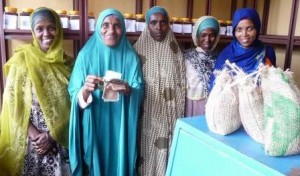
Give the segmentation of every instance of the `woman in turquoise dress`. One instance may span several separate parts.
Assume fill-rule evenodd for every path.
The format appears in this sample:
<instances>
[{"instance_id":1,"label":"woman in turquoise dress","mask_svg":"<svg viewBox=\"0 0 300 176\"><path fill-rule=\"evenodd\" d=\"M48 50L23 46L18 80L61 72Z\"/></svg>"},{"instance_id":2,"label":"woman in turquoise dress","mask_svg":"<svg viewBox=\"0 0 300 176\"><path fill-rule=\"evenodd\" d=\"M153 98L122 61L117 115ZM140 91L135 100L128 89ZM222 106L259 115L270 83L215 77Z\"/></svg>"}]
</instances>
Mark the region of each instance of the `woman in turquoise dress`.
<instances>
[{"instance_id":1,"label":"woman in turquoise dress","mask_svg":"<svg viewBox=\"0 0 300 176\"><path fill-rule=\"evenodd\" d=\"M71 109L69 135L69 149L71 169L74 176L86 174L91 175L115 175L135 175L136 150L136 141L137 125L139 110L143 94L143 78L138 56L127 39L123 15L118 10L112 9L107 9L100 13L96 26L96 31L82 49L78 56L70 79L69 90L72 104ZM113 100L106 96L107 91L111 91L110 86L109 77L113 77L118 75L118 79L122 79L121 87L125 89L112 91L118 98Z\"/></svg>"}]
</instances>

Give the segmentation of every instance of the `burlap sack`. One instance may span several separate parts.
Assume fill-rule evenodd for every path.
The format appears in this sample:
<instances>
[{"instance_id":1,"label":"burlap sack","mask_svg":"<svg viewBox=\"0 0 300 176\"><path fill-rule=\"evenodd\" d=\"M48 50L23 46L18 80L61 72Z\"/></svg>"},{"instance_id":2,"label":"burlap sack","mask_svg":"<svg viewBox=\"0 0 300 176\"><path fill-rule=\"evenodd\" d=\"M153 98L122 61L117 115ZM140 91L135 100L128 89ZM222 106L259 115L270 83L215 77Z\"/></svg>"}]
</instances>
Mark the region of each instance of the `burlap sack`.
<instances>
[{"instance_id":1,"label":"burlap sack","mask_svg":"<svg viewBox=\"0 0 300 176\"><path fill-rule=\"evenodd\" d=\"M285 156L300 153L300 114L299 91L295 85L291 75L289 72L285 72L278 68L270 67L262 73L261 79L261 83L264 101L265 136L265 140L264 145L266 154L272 156Z\"/></svg>"},{"instance_id":2,"label":"burlap sack","mask_svg":"<svg viewBox=\"0 0 300 176\"><path fill-rule=\"evenodd\" d=\"M205 109L206 115L206 119L209 130L215 133L223 135L229 134L237 130L241 125L238 109L238 91L236 85L232 85L233 79L229 73L228 69L224 68L219 75L216 75L215 84L208 98L207 103Z\"/></svg>"},{"instance_id":3,"label":"burlap sack","mask_svg":"<svg viewBox=\"0 0 300 176\"><path fill-rule=\"evenodd\" d=\"M262 87L258 86L257 79L262 68L248 75L244 73L242 69L238 68L235 64L226 63L231 67L231 69L235 71L235 81L237 84L239 95L239 112L242 124L246 132L251 138L260 143L263 143L264 139L264 134L263 111L263 101L261 88Z\"/></svg>"}]
</instances>

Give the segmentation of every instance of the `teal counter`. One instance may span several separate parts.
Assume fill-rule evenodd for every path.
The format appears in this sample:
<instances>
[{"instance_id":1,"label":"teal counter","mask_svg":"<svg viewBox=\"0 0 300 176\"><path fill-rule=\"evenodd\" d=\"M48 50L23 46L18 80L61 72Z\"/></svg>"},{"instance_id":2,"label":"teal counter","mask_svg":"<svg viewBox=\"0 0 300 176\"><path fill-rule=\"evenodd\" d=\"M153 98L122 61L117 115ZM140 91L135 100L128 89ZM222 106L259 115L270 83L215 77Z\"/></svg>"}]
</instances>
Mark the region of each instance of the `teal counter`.
<instances>
[{"instance_id":1,"label":"teal counter","mask_svg":"<svg viewBox=\"0 0 300 176\"><path fill-rule=\"evenodd\" d=\"M287 175L293 167L300 167L300 155L297 155L285 157L270 157L265 154L262 145L252 140L242 128L232 134L225 136L211 133L208 128L204 116L199 117L178 119L176 124L167 171L167 176L237 176L278 176Z\"/></svg>"}]
</instances>

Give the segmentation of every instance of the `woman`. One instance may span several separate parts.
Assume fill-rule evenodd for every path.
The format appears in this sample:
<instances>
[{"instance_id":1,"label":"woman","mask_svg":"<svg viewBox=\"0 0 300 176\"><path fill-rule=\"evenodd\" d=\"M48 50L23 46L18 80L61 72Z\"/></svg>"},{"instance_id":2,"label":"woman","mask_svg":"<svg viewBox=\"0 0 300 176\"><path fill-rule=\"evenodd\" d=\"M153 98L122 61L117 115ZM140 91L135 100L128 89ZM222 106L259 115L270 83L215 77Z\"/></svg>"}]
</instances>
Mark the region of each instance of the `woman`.
<instances>
[{"instance_id":1,"label":"woman","mask_svg":"<svg viewBox=\"0 0 300 176\"><path fill-rule=\"evenodd\" d=\"M263 43L258 39L260 31L261 23L260 18L256 10L251 8L241 8L236 11L233 18L233 24L232 22L234 40L220 53L217 59L215 67L215 70L221 70L224 64L227 59L231 62L242 68L245 73L250 73L256 70L260 63L276 66L276 58L275 53L273 48ZM215 77L216 76L212 75L210 83L210 89L212 89Z\"/></svg>"},{"instance_id":2,"label":"woman","mask_svg":"<svg viewBox=\"0 0 300 176\"><path fill-rule=\"evenodd\" d=\"M142 98L143 88L143 84L142 73L138 57L126 37L126 33L124 19L121 13L114 9L106 9L100 15L97 22L95 32L79 53L70 81L69 88L72 103L70 121L70 160L72 172L74 176L85 174L92 175L135 175L136 147L136 138L138 114ZM124 88L120 90L111 91L110 85L116 85L109 78L116 78L121 79L119 86ZM106 96L107 91L115 95L119 98L113 100Z\"/></svg>"},{"instance_id":3,"label":"woman","mask_svg":"<svg viewBox=\"0 0 300 176\"><path fill-rule=\"evenodd\" d=\"M67 90L67 86L71 70L72 59L66 56L62 50L63 40L63 33L59 17L53 10L43 7L35 10L31 16L31 28L33 37L33 41L31 44L20 46L16 49L15 53L4 66L4 74L7 76L1 115L0 154L0 168L5 174L14 175L71 175L69 165L68 148L68 131L70 104Z\"/></svg>"},{"instance_id":4,"label":"woman","mask_svg":"<svg viewBox=\"0 0 300 176\"><path fill-rule=\"evenodd\" d=\"M205 106L208 95L209 78L212 72L217 56L217 54L214 50L220 38L219 33L219 24L217 19L211 16L203 16L196 21L194 29L192 34L192 38L196 48L189 49L184 51L183 54L185 61L186 70L187 88L187 92L185 106L185 116L188 117L202 115L205 113Z\"/></svg>"},{"instance_id":5,"label":"woman","mask_svg":"<svg viewBox=\"0 0 300 176\"><path fill-rule=\"evenodd\" d=\"M174 128L177 119L184 116L185 88L185 68L182 53L178 44L170 28L169 21L169 17L167 12L163 7L155 6L147 11L146 16L146 27L134 46L142 60L143 66L143 74L146 82L145 91L145 99L143 105L143 111L139 127L139 146L138 175L145 176L154 176L165 175L166 171Z\"/></svg>"}]
</instances>

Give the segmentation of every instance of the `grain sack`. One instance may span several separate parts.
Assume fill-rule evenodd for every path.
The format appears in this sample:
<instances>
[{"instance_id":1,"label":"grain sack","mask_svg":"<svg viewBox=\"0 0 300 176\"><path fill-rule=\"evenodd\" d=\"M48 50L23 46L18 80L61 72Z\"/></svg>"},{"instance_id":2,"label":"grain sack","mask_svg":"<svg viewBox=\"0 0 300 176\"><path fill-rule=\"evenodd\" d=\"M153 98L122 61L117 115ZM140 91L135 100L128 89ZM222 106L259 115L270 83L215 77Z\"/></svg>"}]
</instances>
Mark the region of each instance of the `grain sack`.
<instances>
[{"instance_id":1,"label":"grain sack","mask_svg":"<svg viewBox=\"0 0 300 176\"><path fill-rule=\"evenodd\" d=\"M291 75L288 71L284 72L279 68L270 67L262 73L261 78L261 83L264 102L265 135L265 140L264 145L266 154L272 156L285 156L300 153L300 147L299 149L300 141L300 114L299 91L295 85Z\"/></svg>"},{"instance_id":2,"label":"grain sack","mask_svg":"<svg viewBox=\"0 0 300 176\"><path fill-rule=\"evenodd\" d=\"M264 140L264 134L263 111L263 101L261 88L257 82L259 74L262 68L259 70L247 75L243 70L239 68L234 64L227 63L234 71L235 69L236 76L235 80L237 84L239 95L239 112L242 124L247 134L254 140L262 144Z\"/></svg>"},{"instance_id":3,"label":"grain sack","mask_svg":"<svg viewBox=\"0 0 300 176\"><path fill-rule=\"evenodd\" d=\"M216 75L215 84L208 98L205 109L206 115L206 119L209 130L215 133L223 135L229 134L237 130L241 125L238 109L238 91L236 85L233 85L233 79L228 69L224 68L219 75Z\"/></svg>"}]
</instances>

